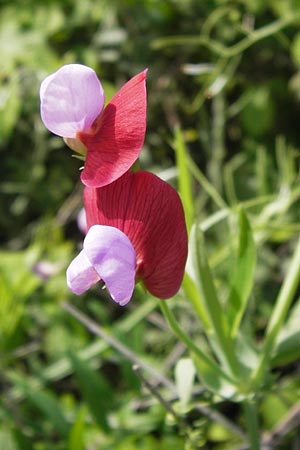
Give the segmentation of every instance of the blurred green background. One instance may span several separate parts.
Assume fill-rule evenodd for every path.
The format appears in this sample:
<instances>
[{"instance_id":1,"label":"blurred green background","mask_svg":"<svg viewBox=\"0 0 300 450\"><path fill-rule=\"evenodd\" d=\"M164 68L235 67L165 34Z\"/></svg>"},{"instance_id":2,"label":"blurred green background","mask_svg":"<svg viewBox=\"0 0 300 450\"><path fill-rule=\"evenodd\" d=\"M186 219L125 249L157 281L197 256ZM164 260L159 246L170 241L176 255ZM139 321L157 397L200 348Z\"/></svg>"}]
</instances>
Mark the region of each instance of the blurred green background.
<instances>
[{"instance_id":1,"label":"blurred green background","mask_svg":"<svg viewBox=\"0 0 300 450\"><path fill-rule=\"evenodd\" d=\"M82 205L79 175L80 162L73 158L61 139L49 133L41 122L39 112L39 85L44 78L64 64L78 62L93 67L101 80L108 100L129 77L148 67L148 114L146 138L140 166L157 173L176 187L176 155L182 143L187 150L197 219L204 222L215 215L224 203L233 208L242 201L252 215L260 253L255 297L258 302L251 310L258 336L264 328L271 307L272 295L278 288L295 232L300 229L299 201L300 97L300 6L298 0L42 0L0 0L0 230L1 240L0 263L0 449L70 449L142 449L225 448L225 442L234 444L236 436L207 416L191 410L189 420L191 428L188 443L166 409L143 389L142 382L132 370L132 362L104 340L94 336L62 307L63 302L69 301L111 333L118 342L123 342L138 358L149 363L169 380L174 380L174 367L186 348L174 339L156 308L156 302L138 289L129 307L119 309L97 288L79 299L70 294L65 285L65 269L79 248L82 238L76 220ZM221 288L226 285L226 271L230 265L230 248L226 236L229 229L221 224L214 227L206 221L212 262ZM300 385L293 366L284 366L291 392L283 400L269 393L261 410L264 428L270 429L288 409L291 398L299 395ZM172 307L182 313L183 324L201 341L201 330L197 329L183 292L179 293ZM201 390L199 402L214 404L226 415L232 414L227 404ZM235 422L240 423L238 407L233 413ZM288 364L282 353L276 362ZM291 449L291 440L286 440L286 448ZM166 398L175 394L166 390Z\"/></svg>"}]
</instances>

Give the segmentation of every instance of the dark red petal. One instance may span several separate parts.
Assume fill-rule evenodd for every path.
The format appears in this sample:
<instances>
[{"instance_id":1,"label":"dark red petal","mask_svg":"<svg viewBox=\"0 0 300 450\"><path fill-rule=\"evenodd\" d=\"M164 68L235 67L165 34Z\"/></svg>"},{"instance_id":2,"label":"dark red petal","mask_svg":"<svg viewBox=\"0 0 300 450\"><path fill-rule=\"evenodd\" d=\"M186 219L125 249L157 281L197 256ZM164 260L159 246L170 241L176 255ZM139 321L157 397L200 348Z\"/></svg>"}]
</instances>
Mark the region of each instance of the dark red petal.
<instances>
[{"instance_id":1,"label":"dark red petal","mask_svg":"<svg viewBox=\"0 0 300 450\"><path fill-rule=\"evenodd\" d=\"M100 117L95 134L79 133L77 136L88 149L84 169L81 175L81 180L86 186L95 187L102 187L116 180L122 175L131 167L138 157L143 146L146 128L146 108L147 104L145 83L147 68L144 71L131 78L114 96L103 111Z\"/></svg>"},{"instance_id":2,"label":"dark red petal","mask_svg":"<svg viewBox=\"0 0 300 450\"><path fill-rule=\"evenodd\" d=\"M187 254L187 234L182 204L176 191L169 185L151 173L141 171L136 173L128 172L112 184L100 189L86 188L84 196L88 227L98 223L117 227L129 237L135 249L137 256L137 277L142 279L147 289L155 296L162 298L168 298L174 295L178 290L182 280Z\"/></svg>"}]
</instances>

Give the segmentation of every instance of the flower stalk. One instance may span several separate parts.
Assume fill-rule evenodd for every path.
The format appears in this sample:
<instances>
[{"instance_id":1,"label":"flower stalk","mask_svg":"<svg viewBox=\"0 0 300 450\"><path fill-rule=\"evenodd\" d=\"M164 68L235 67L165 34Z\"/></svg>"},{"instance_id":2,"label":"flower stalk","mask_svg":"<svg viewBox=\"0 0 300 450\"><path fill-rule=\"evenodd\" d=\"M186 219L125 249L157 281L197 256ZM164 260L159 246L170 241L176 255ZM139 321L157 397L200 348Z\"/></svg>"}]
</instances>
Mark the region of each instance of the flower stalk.
<instances>
[{"instance_id":1,"label":"flower stalk","mask_svg":"<svg viewBox=\"0 0 300 450\"><path fill-rule=\"evenodd\" d=\"M248 433L249 442L250 446L250 450L260 450L260 436L258 419L257 406L255 399L245 399L243 403L243 407L246 426Z\"/></svg>"}]
</instances>

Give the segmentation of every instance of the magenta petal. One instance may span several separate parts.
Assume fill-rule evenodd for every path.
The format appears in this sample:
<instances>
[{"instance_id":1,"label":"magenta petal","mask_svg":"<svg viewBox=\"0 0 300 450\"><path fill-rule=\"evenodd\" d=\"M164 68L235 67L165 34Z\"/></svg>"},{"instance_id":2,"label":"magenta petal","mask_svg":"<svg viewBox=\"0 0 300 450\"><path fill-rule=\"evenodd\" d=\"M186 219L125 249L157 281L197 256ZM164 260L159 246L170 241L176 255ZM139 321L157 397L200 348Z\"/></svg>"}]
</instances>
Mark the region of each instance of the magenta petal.
<instances>
[{"instance_id":1,"label":"magenta petal","mask_svg":"<svg viewBox=\"0 0 300 450\"><path fill-rule=\"evenodd\" d=\"M139 156L144 142L146 127L146 109L147 105L146 90L146 69L132 78L126 83L121 88L113 97L103 111L99 119L95 133L79 133L78 138L87 149L87 153L84 168L81 174L81 180L86 186L95 187L103 187L113 182L125 173L133 164Z\"/></svg>"},{"instance_id":2,"label":"magenta petal","mask_svg":"<svg viewBox=\"0 0 300 450\"><path fill-rule=\"evenodd\" d=\"M77 295L80 295L91 287L100 280L100 277L87 257L83 249L74 259L71 263L67 269L66 275L67 279L67 285L70 290Z\"/></svg>"},{"instance_id":3,"label":"magenta petal","mask_svg":"<svg viewBox=\"0 0 300 450\"><path fill-rule=\"evenodd\" d=\"M108 226L99 225L95 225L90 228L84 241L84 250L89 260L100 277L104 282L113 300L122 306L126 304L130 301L134 289L135 283L136 255L133 247L129 239L123 232L116 228Z\"/></svg>"},{"instance_id":4,"label":"magenta petal","mask_svg":"<svg viewBox=\"0 0 300 450\"><path fill-rule=\"evenodd\" d=\"M104 102L104 93L100 82L94 70L86 66L78 64L72 64L63 66L56 72L50 75L42 82L40 90L41 108L41 117L46 127L53 133L66 138L75 138L78 131L83 131L88 132L94 121L102 110Z\"/></svg>"}]
</instances>

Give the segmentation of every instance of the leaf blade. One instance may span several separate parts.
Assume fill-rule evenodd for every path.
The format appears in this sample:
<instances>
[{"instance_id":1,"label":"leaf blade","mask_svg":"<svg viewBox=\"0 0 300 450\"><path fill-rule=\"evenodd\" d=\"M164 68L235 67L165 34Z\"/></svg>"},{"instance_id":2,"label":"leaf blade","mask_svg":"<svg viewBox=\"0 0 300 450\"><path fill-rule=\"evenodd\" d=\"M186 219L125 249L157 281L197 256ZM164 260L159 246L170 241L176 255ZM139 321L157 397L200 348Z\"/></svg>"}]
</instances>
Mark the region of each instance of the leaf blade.
<instances>
[{"instance_id":1,"label":"leaf blade","mask_svg":"<svg viewBox=\"0 0 300 450\"><path fill-rule=\"evenodd\" d=\"M244 314L253 285L254 281L254 276L256 264L256 248L250 224L245 213L240 208L239 213L239 237L238 250L235 262L228 299L228 319L232 337L235 337L238 331L240 323Z\"/></svg>"}]
</instances>

